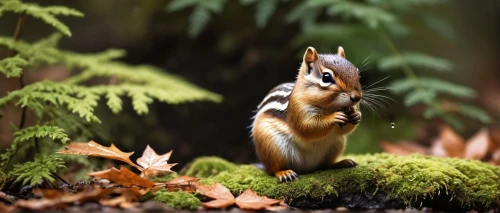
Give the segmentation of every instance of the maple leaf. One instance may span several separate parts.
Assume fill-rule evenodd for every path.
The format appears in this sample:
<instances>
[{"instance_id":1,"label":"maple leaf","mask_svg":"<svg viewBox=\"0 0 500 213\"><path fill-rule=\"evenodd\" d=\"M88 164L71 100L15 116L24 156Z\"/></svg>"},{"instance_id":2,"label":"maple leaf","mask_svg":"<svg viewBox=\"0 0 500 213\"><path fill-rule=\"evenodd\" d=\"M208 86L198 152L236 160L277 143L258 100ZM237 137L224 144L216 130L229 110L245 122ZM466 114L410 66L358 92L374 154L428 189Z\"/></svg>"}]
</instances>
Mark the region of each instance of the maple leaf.
<instances>
[{"instance_id":1,"label":"maple leaf","mask_svg":"<svg viewBox=\"0 0 500 213\"><path fill-rule=\"evenodd\" d=\"M148 144L145 150L144 149L143 155L139 158L137 159L137 163L144 168L141 171L141 177L150 176L155 176L162 173L172 172L174 172L169 169L177 164L176 163L172 164L168 164L167 162L169 159L172 153L172 151L169 152L163 155L158 155Z\"/></svg>"},{"instance_id":2,"label":"maple leaf","mask_svg":"<svg viewBox=\"0 0 500 213\"><path fill-rule=\"evenodd\" d=\"M87 173L87 175L101 178L110 180L111 181L117 184L119 184L125 187L140 186L138 187L145 188L147 192L148 191L154 187L155 183L147 179L143 178L124 167L120 167L120 170L117 169L113 167L113 168L106 170L95 172Z\"/></svg>"},{"instance_id":3,"label":"maple leaf","mask_svg":"<svg viewBox=\"0 0 500 213\"><path fill-rule=\"evenodd\" d=\"M120 150L113 144L109 147L102 146L94 141L91 141L87 143L77 142L72 142L63 150L58 151L57 153L64 154L73 154L91 156L102 157L110 159L118 160L126 163L137 168L137 169L141 170L142 168L137 165L130 160L130 156L135 152L131 152L125 153Z\"/></svg>"},{"instance_id":4,"label":"maple leaf","mask_svg":"<svg viewBox=\"0 0 500 213\"><path fill-rule=\"evenodd\" d=\"M265 196L261 196L257 195L257 193L249 189L247 189L235 199L236 205L242 209L243 210L264 210L273 205L278 204L284 201L285 200L278 200L269 198Z\"/></svg>"},{"instance_id":5,"label":"maple leaf","mask_svg":"<svg viewBox=\"0 0 500 213\"><path fill-rule=\"evenodd\" d=\"M214 199L216 199L211 201L202 203L202 206L206 208L225 208L230 206L234 204L235 203L235 199L231 192L224 186L219 183L215 182L212 186L205 186L201 184L197 183L196 184L196 188L198 193L205 196Z\"/></svg>"}]
</instances>

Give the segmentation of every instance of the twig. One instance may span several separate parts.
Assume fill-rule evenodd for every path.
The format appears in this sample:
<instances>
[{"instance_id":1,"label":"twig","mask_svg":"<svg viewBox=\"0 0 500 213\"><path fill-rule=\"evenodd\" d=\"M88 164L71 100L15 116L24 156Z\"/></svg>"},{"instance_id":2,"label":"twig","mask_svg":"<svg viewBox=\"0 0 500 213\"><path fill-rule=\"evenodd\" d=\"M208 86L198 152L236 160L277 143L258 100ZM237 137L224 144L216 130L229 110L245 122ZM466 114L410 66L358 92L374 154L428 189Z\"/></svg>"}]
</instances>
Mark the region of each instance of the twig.
<instances>
[{"instance_id":1,"label":"twig","mask_svg":"<svg viewBox=\"0 0 500 213\"><path fill-rule=\"evenodd\" d=\"M16 27L13 38L14 41L18 40L20 38L23 31L23 27L25 22L25 14L23 13L21 13L18 18L17 24ZM26 113L26 107L23 107L22 109L21 120L19 125L19 129L23 129L24 125L25 125ZM23 74L22 72L20 78L19 76L20 87L21 89L24 88L25 84L23 80ZM12 56L15 56L17 53L14 49L12 52Z\"/></svg>"}]
</instances>

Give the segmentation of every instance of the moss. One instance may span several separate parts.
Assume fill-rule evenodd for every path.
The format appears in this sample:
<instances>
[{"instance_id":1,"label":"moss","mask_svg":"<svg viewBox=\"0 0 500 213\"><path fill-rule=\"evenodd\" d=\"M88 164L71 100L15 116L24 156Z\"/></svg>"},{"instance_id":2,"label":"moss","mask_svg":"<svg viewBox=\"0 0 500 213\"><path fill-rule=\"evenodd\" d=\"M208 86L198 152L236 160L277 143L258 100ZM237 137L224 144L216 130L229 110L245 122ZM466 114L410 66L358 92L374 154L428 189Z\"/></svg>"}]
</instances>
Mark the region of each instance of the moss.
<instances>
[{"instance_id":1,"label":"moss","mask_svg":"<svg viewBox=\"0 0 500 213\"><path fill-rule=\"evenodd\" d=\"M201 157L196 159L189 165L185 171L181 171L181 174L184 175L203 178L212 176L221 172L235 169L237 167L236 165L218 157L212 157Z\"/></svg>"},{"instance_id":2,"label":"moss","mask_svg":"<svg viewBox=\"0 0 500 213\"><path fill-rule=\"evenodd\" d=\"M201 204L200 200L197 198L192 194L185 192L181 191L175 192L163 191L158 191L153 199L161 202L172 208L184 210L195 210L199 208Z\"/></svg>"},{"instance_id":3,"label":"moss","mask_svg":"<svg viewBox=\"0 0 500 213\"><path fill-rule=\"evenodd\" d=\"M479 161L471 160L447 158L440 158L415 154L407 157L403 157L387 154L374 154L372 155L357 155L345 156L358 162L359 166L351 169L327 170L300 176L299 180L287 183L279 183L275 177L271 176L251 165L241 165L237 166L220 159L208 158L202 158L195 160L189 169L191 174L198 174L195 168L203 168L204 177L208 177L208 181L217 181L230 189L233 193L237 194L248 188L266 196L279 199L286 198L288 202L301 198L322 199L327 196L338 196L339 194L359 192L386 193L386 200L399 199L407 206L419 206L422 201L443 195L457 203L463 208L487 208L495 205L499 195L499 190L498 176L499 168ZM206 168L222 168L219 173L212 172L209 176Z\"/></svg>"}]
</instances>

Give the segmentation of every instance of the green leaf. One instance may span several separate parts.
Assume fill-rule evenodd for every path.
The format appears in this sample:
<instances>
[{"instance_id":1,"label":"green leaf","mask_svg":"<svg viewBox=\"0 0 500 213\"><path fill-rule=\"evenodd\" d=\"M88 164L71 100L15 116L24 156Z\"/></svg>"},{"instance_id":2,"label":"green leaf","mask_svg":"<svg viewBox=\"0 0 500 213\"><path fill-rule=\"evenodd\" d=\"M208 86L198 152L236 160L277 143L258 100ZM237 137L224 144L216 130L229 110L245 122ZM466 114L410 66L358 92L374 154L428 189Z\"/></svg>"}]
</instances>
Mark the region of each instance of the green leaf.
<instances>
[{"instance_id":1,"label":"green leaf","mask_svg":"<svg viewBox=\"0 0 500 213\"><path fill-rule=\"evenodd\" d=\"M420 17L424 25L438 34L444 38L448 39L453 41L456 40L456 33L454 29L445 21L442 19L437 17L430 14L425 13L420 16Z\"/></svg>"},{"instance_id":2,"label":"green leaf","mask_svg":"<svg viewBox=\"0 0 500 213\"><path fill-rule=\"evenodd\" d=\"M489 123L492 121L491 117L487 114L485 110L479 108L472 105L464 104L459 104L459 112L464 115L472 119L477 120L484 123Z\"/></svg>"},{"instance_id":3,"label":"green leaf","mask_svg":"<svg viewBox=\"0 0 500 213\"><path fill-rule=\"evenodd\" d=\"M151 97L147 96L145 91L141 88L135 88L128 91L129 96L132 98L132 104L134 109L139 115L146 114L149 112L148 106L146 106L154 101Z\"/></svg>"},{"instance_id":4,"label":"green leaf","mask_svg":"<svg viewBox=\"0 0 500 213\"><path fill-rule=\"evenodd\" d=\"M56 126L39 125L35 125L35 126L28 127L17 131L13 134L15 138L14 143L18 143L23 142L29 140L33 138L42 138L47 137L52 139L53 140L59 140L63 143L65 143L70 140L68 136L63 129Z\"/></svg>"},{"instance_id":5,"label":"green leaf","mask_svg":"<svg viewBox=\"0 0 500 213\"><path fill-rule=\"evenodd\" d=\"M409 107L421 102L426 103L430 103L436 97L436 93L431 91L423 90L414 90L410 92L405 96L404 104Z\"/></svg>"},{"instance_id":6,"label":"green leaf","mask_svg":"<svg viewBox=\"0 0 500 213\"><path fill-rule=\"evenodd\" d=\"M193 38L199 35L199 34L206 26L211 19L210 13L209 10L203 7L197 6L194 10L190 16L189 21L190 22L188 31L188 35L192 38Z\"/></svg>"},{"instance_id":7,"label":"green leaf","mask_svg":"<svg viewBox=\"0 0 500 213\"><path fill-rule=\"evenodd\" d=\"M278 0L261 0L256 2L256 12L255 17L257 26L261 28L265 27L267 24L269 20L275 11L279 2Z\"/></svg>"},{"instance_id":8,"label":"green leaf","mask_svg":"<svg viewBox=\"0 0 500 213\"><path fill-rule=\"evenodd\" d=\"M352 1L339 1L331 1L331 3L327 10L327 14L331 16L340 16L346 19L353 18L357 19L366 24L370 28L374 29L379 27L381 23L382 24L389 25L397 21L397 17L388 11L387 11L382 8Z\"/></svg>"},{"instance_id":9,"label":"green leaf","mask_svg":"<svg viewBox=\"0 0 500 213\"><path fill-rule=\"evenodd\" d=\"M114 114L118 114L122 109L122 104L123 104L121 99L119 96L124 92L117 88L111 88L107 90L106 97L108 99L107 104L108 106Z\"/></svg>"},{"instance_id":10,"label":"green leaf","mask_svg":"<svg viewBox=\"0 0 500 213\"><path fill-rule=\"evenodd\" d=\"M21 180L23 185L28 184L34 186L41 183L45 180L52 182L56 181L55 180L51 173L56 173L60 169L65 168L64 161L60 158L54 155L46 156L42 156L36 155L34 161L14 165L14 169L8 174L17 177L16 182Z\"/></svg>"},{"instance_id":11,"label":"green leaf","mask_svg":"<svg viewBox=\"0 0 500 213\"><path fill-rule=\"evenodd\" d=\"M380 59L378 64L378 68L382 70L389 70L403 67L406 63L411 66L427 69L438 71L452 71L453 67L452 63L448 60L432 56L423 53L413 52L406 52L401 54L401 56L390 56Z\"/></svg>"},{"instance_id":12,"label":"green leaf","mask_svg":"<svg viewBox=\"0 0 500 213\"><path fill-rule=\"evenodd\" d=\"M7 78L14 77L19 77L22 75L23 67L27 66L29 63L25 59L18 55L17 55L13 57L6 58L0 61L0 72L4 73L7 77Z\"/></svg>"},{"instance_id":13,"label":"green leaf","mask_svg":"<svg viewBox=\"0 0 500 213\"><path fill-rule=\"evenodd\" d=\"M73 9L62 6L52 6L44 7L37 4L31 3L24 3L18 0L4 0L0 2L0 16L4 11L13 12L19 14L26 14L38 19L42 20L46 23L52 26L58 30L65 35L70 37L71 33L68 27L56 18L55 16L59 15L68 16L83 17L83 13Z\"/></svg>"},{"instance_id":14,"label":"green leaf","mask_svg":"<svg viewBox=\"0 0 500 213\"><path fill-rule=\"evenodd\" d=\"M458 97L462 97L471 98L475 96L476 94L474 90L468 87L441 80L433 78L426 77L422 77L417 80L406 78L408 79L401 79L393 81L390 85L391 91L397 94L403 93L413 88L419 88L434 92L438 94L446 94Z\"/></svg>"}]
</instances>

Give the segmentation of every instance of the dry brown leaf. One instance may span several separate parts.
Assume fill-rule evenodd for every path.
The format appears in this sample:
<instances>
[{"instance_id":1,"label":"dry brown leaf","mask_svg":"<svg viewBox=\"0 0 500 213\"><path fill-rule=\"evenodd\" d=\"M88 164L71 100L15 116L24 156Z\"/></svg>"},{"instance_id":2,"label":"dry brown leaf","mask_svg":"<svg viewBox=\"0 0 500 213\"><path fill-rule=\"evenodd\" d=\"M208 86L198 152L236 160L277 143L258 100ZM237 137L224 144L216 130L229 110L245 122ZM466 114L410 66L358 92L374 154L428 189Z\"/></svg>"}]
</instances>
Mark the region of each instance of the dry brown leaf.
<instances>
[{"instance_id":1,"label":"dry brown leaf","mask_svg":"<svg viewBox=\"0 0 500 213\"><path fill-rule=\"evenodd\" d=\"M479 160L484 158L487 154L488 151L493 144L492 140L490 138L488 130L484 128L479 131L466 142L465 152L464 157L466 158Z\"/></svg>"},{"instance_id":2,"label":"dry brown leaf","mask_svg":"<svg viewBox=\"0 0 500 213\"><path fill-rule=\"evenodd\" d=\"M266 207L266 210L269 211L280 211L288 209L288 205L286 204L285 203L283 199L279 204L279 205L270 206Z\"/></svg>"},{"instance_id":3,"label":"dry brown leaf","mask_svg":"<svg viewBox=\"0 0 500 213\"><path fill-rule=\"evenodd\" d=\"M138 201L140 200L141 196L141 194L138 188L116 188L113 192L121 195L114 198L100 200L99 202L101 205L110 206L119 206L120 208L127 209L134 207L139 205Z\"/></svg>"},{"instance_id":4,"label":"dry brown leaf","mask_svg":"<svg viewBox=\"0 0 500 213\"><path fill-rule=\"evenodd\" d=\"M266 209L266 208L279 203L283 201L284 200L278 200L269 198L265 196L261 196L257 195L257 193L249 189L247 189L235 199L236 205L237 205L243 210L262 210Z\"/></svg>"},{"instance_id":5,"label":"dry brown leaf","mask_svg":"<svg viewBox=\"0 0 500 213\"><path fill-rule=\"evenodd\" d=\"M103 146L93 141L87 143L75 142L70 143L65 149L57 152L63 154L73 154L91 156L102 157L110 159L118 160L124 162L141 170L142 168L137 165L131 161L129 157L135 152L131 152L125 153L120 150L113 144L109 147Z\"/></svg>"},{"instance_id":6,"label":"dry brown leaf","mask_svg":"<svg viewBox=\"0 0 500 213\"><path fill-rule=\"evenodd\" d=\"M447 125L443 125L440 130L440 135L438 139L438 142L440 142L449 157L456 157L463 158L464 154L465 146L464 140L449 126Z\"/></svg>"},{"instance_id":7,"label":"dry brown leaf","mask_svg":"<svg viewBox=\"0 0 500 213\"><path fill-rule=\"evenodd\" d=\"M71 203L82 204L89 201L97 201L106 197L115 189L113 188L108 188L104 189L98 188L92 188L82 192L76 193L72 193L67 191L52 189L34 189L34 193L43 196L41 199L19 200L13 204L17 207L34 210L41 210L46 209L52 207L57 207L66 205Z\"/></svg>"},{"instance_id":8,"label":"dry brown leaf","mask_svg":"<svg viewBox=\"0 0 500 213\"><path fill-rule=\"evenodd\" d=\"M121 167L120 170L117 169L113 167L113 168L106 170L95 172L87 173L87 175L101 178L110 180L111 181L117 184L119 184L125 187L127 187L138 186L147 189L145 190L149 190L154 187L154 182L151 181L147 179L143 178L124 167Z\"/></svg>"},{"instance_id":9,"label":"dry brown leaf","mask_svg":"<svg viewBox=\"0 0 500 213\"><path fill-rule=\"evenodd\" d=\"M39 210L46 209L46 208L59 206L61 204L61 200L57 199L49 199L43 198L41 199L21 200L19 200L16 202L14 204L15 207L33 210Z\"/></svg>"},{"instance_id":10,"label":"dry brown leaf","mask_svg":"<svg viewBox=\"0 0 500 213\"><path fill-rule=\"evenodd\" d=\"M148 144L145 150L144 149L143 155L139 158L137 159L137 163L144 168L141 171L141 177L150 176L155 176L164 173L171 172L173 172L169 169L177 164L176 163L172 164L168 164L167 162L169 159L172 153L172 151L169 152L163 155L158 155Z\"/></svg>"},{"instance_id":11,"label":"dry brown leaf","mask_svg":"<svg viewBox=\"0 0 500 213\"><path fill-rule=\"evenodd\" d=\"M187 176L179 176L170 181L166 183L166 189L170 191L175 191L182 190L186 192L195 192L196 190L196 186L195 184L201 179L199 178Z\"/></svg>"},{"instance_id":12,"label":"dry brown leaf","mask_svg":"<svg viewBox=\"0 0 500 213\"><path fill-rule=\"evenodd\" d=\"M409 155L414 153L427 154L427 150L426 148L415 143L414 143L407 141L400 142L396 144L386 141L381 141L381 145L384 151L388 153L395 154L400 156L404 156Z\"/></svg>"},{"instance_id":13,"label":"dry brown leaf","mask_svg":"<svg viewBox=\"0 0 500 213\"><path fill-rule=\"evenodd\" d=\"M235 203L235 199L231 192L224 186L219 183L215 183L211 186L205 186L197 182L196 185L197 192L205 196L210 198L215 199L215 200L203 203L202 204L203 207L208 208L225 208L230 206L234 204Z\"/></svg>"}]
</instances>

